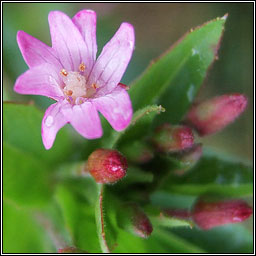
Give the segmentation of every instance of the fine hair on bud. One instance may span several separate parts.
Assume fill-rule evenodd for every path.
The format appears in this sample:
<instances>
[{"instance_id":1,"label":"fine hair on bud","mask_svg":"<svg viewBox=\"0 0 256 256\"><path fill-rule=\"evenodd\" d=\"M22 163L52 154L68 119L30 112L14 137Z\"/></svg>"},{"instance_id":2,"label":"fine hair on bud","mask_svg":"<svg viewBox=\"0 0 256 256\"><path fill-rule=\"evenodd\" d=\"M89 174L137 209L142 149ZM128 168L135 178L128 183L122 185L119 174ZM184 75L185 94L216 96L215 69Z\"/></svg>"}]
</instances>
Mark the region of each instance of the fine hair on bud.
<instances>
[{"instance_id":1,"label":"fine hair on bud","mask_svg":"<svg viewBox=\"0 0 256 256\"><path fill-rule=\"evenodd\" d=\"M90 173L93 177L97 183L108 184L114 183L118 181L123 178L126 174L127 170L128 167L126 158L122 155L119 151L110 149L102 149L102 148L94 151L89 157L87 163L86 168Z\"/></svg>"},{"instance_id":2,"label":"fine hair on bud","mask_svg":"<svg viewBox=\"0 0 256 256\"><path fill-rule=\"evenodd\" d=\"M119 227L130 233L131 233L142 238L148 238L151 234L153 230L152 224L151 223L148 217L142 209L135 203L130 202L128 203L124 203L120 208L117 215L117 220Z\"/></svg>"}]
</instances>

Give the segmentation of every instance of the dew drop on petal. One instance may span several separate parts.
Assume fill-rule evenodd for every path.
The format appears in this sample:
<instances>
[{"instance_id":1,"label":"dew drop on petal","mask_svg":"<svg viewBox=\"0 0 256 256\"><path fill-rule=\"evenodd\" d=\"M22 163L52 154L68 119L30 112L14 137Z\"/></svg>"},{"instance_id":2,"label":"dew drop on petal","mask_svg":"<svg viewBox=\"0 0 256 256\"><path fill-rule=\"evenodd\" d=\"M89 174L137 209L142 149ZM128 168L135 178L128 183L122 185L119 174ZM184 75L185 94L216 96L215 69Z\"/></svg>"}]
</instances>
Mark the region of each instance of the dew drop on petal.
<instances>
[{"instance_id":1,"label":"dew drop on petal","mask_svg":"<svg viewBox=\"0 0 256 256\"><path fill-rule=\"evenodd\" d=\"M52 125L54 121L53 117L52 116L48 116L45 120L45 125L48 127L52 126Z\"/></svg>"}]
</instances>

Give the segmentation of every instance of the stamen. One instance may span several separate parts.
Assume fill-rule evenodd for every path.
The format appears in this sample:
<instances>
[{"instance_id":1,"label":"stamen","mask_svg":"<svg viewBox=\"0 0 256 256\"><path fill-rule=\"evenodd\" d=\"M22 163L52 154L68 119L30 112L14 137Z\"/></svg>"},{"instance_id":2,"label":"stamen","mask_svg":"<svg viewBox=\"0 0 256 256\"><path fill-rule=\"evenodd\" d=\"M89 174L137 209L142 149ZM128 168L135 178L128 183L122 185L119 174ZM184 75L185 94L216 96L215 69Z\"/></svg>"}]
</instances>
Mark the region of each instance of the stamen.
<instances>
[{"instance_id":1,"label":"stamen","mask_svg":"<svg viewBox=\"0 0 256 256\"><path fill-rule=\"evenodd\" d=\"M71 105L73 101L72 97L69 97L65 99L70 103Z\"/></svg>"},{"instance_id":2,"label":"stamen","mask_svg":"<svg viewBox=\"0 0 256 256\"><path fill-rule=\"evenodd\" d=\"M68 74L68 72L64 69L63 68L60 72L63 76L67 76Z\"/></svg>"},{"instance_id":3,"label":"stamen","mask_svg":"<svg viewBox=\"0 0 256 256\"><path fill-rule=\"evenodd\" d=\"M92 88L96 90L96 89L100 87L95 83L94 82L91 86Z\"/></svg>"},{"instance_id":4,"label":"stamen","mask_svg":"<svg viewBox=\"0 0 256 256\"><path fill-rule=\"evenodd\" d=\"M80 72L84 72L86 68L85 64L82 62L79 66L79 70Z\"/></svg>"},{"instance_id":5,"label":"stamen","mask_svg":"<svg viewBox=\"0 0 256 256\"><path fill-rule=\"evenodd\" d=\"M67 90L69 91L65 91L65 94L68 96L72 96L73 92L72 90Z\"/></svg>"},{"instance_id":6,"label":"stamen","mask_svg":"<svg viewBox=\"0 0 256 256\"><path fill-rule=\"evenodd\" d=\"M96 90L97 89L92 88L88 88L86 92L86 93L85 97L89 98L95 94Z\"/></svg>"}]
</instances>

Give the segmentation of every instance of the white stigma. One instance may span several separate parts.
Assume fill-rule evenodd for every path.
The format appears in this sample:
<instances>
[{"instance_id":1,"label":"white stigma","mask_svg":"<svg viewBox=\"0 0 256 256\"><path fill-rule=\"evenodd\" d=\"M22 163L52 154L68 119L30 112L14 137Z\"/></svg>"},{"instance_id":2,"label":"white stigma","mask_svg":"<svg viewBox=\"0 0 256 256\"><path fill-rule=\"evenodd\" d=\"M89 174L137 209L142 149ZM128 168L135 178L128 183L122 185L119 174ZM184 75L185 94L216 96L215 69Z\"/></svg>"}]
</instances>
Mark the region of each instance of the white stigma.
<instances>
[{"instance_id":1,"label":"white stigma","mask_svg":"<svg viewBox=\"0 0 256 256\"><path fill-rule=\"evenodd\" d=\"M64 92L66 95L71 96L74 100L79 97L85 97L86 95L86 78L77 72L68 72L66 76L65 74L63 77L63 82L65 83Z\"/></svg>"},{"instance_id":2,"label":"white stigma","mask_svg":"<svg viewBox=\"0 0 256 256\"><path fill-rule=\"evenodd\" d=\"M86 82L86 78L83 74L84 70L85 71L86 67L84 63L81 63L78 68L80 72L68 72L64 69L61 70L60 73L62 76L63 81L65 85L63 89L64 94L67 96L67 100L71 103L76 104L82 104L86 98L92 98L95 94L97 90L98 86L96 83L89 85Z\"/></svg>"}]
</instances>

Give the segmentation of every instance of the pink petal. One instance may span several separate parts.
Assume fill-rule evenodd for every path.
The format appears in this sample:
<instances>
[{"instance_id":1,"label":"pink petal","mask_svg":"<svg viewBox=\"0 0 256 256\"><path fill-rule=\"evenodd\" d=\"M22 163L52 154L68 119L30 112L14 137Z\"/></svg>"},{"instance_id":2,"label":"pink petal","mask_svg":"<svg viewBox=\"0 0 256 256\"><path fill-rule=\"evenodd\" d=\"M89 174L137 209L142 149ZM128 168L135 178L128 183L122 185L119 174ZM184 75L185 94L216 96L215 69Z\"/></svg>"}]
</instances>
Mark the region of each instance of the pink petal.
<instances>
[{"instance_id":1,"label":"pink petal","mask_svg":"<svg viewBox=\"0 0 256 256\"><path fill-rule=\"evenodd\" d=\"M127 23L122 23L120 27L116 33L110 41L106 44L101 53L94 66L91 74L89 80L89 84L96 83L100 88L97 94L99 96L103 95L112 91L117 85L120 81L126 69L132 55L134 48L134 43L135 39L133 26Z\"/></svg>"},{"instance_id":2,"label":"pink petal","mask_svg":"<svg viewBox=\"0 0 256 256\"><path fill-rule=\"evenodd\" d=\"M18 93L22 94L26 94L41 95L49 97L56 99L63 96L63 93L60 87L61 82L58 75L55 71L53 66L49 64L42 64L42 65L34 67L30 69L18 77L14 86L14 90Z\"/></svg>"},{"instance_id":3,"label":"pink petal","mask_svg":"<svg viewBox=\"0 0 256 256\"><path fill-rule=\"evenodd\" d=\"M50 149L54 143L57 132L64 126L67 122L61 111L62 103L63 102L57 102L59 103L52 104L46 111L44 117L42 121L42 137L43 143L46 149Z\"/></svg>"},{"instance_id":4,"label":"pink petal","mask_svg":"<svg viewBox=\"0 0 256 256\"><path fill-rule=\"evenodd\" d=\"M98 111L100 111L104 117L108 120L111 125L115 130L120 131L126 128L129 124L131 120L133 111L132 112L132 107L131 103L130 98L126 90L118 86L111 93L106 95L102 97L96 98L93 101Z\"/></svg>"},{"instance_id":5,"label":"pink petal","mask_svg":"<svg viewBox=\"0 0 256 256\"><path fill-rule=\"evenodd\" d=\"M102 129L100 119L97 111L95 107L92 103L87 101L80 105L75 105L73 106L69 104L67 104L62 108L62 112L68 122L70 122L74 129L83 136L88 139L93 139L100 138L102 135Z\"/></svg>"},{"instance_id":6,"label":"pink petal","mask_svg":"<svg viewBox=\"0 0 256 256\"><path fill-rule=\"evenodd\" d=\"M96 59L97 48L96 33L96 23L97 17L95 12L91 10L81 10L74 16L72 20L80 32L85 42L87 48L86 55L86 64L88 72L90 72L93 66Z\"/></svg>"},{"instance_id":7,"label":"pink petal","mask_svg":"<svg viewBox=\"0 0 256 256\"><path fill-rule=\"evenodd\" d=\"M56 69L60 71L63 68L60 62L56 56L56 54L54 50L39 40L26 33L23 31L18 31L17 36L17 41L21 52L25 61L30 68L36 66L46 63L52 64L52 65L56 67Z\"/></svg>"},{"instance_id":8,"label":"pink petal","mask_svg":"<svg viewBox=\"0 0 256 256\"><path fill-rule=\"evenodd\" d=\"M65 14L59 11L51 11L48 18L49 20L50 30L52 41L52 45L56 52L59 59L64 67L68 71L79 71L79 65L83 62L86 66L87 56L88 56L87 52L87 48L85 43L78 29L69 17Z\"/></svg>"}]
</instances>

